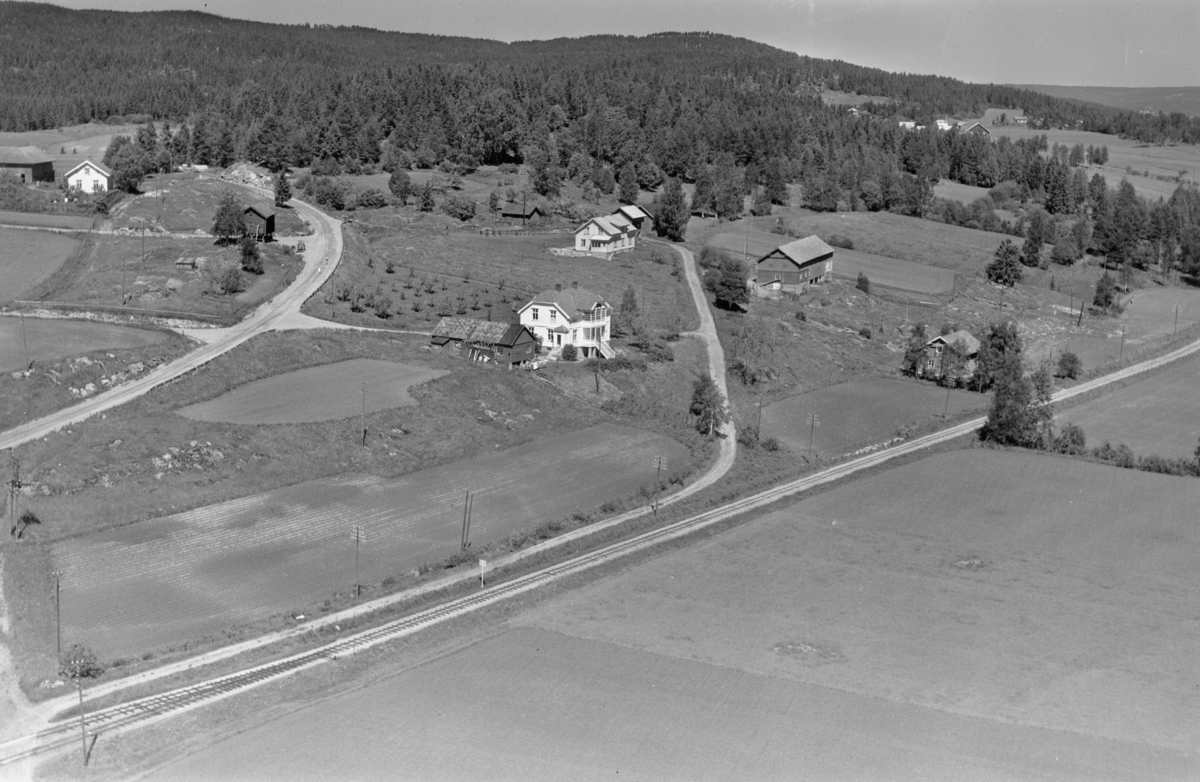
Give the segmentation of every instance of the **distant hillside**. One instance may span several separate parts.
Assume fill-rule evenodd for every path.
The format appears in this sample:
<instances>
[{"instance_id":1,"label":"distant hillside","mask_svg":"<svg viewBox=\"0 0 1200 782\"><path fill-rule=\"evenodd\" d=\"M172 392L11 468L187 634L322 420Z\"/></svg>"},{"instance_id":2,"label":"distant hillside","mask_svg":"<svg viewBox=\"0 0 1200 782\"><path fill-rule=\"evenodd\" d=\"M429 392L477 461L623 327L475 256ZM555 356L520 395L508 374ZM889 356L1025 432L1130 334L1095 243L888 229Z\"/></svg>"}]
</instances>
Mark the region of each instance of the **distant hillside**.
<instances>
[{"instance_id":1,"label":"distant hillside","mask_svg":"<svg viewBox=\"0 0 1200 782\"><path fill-rule=\"evenodd\" d=\"M1170 113L1176 112L1195 117L1200 117L1200 87L1176 87L1134 88L1045 85L1010 85L1015 88L1037 92L1056 97L1087 102L1137 112L1145 111Z\"/></svg>"}]
</instances>

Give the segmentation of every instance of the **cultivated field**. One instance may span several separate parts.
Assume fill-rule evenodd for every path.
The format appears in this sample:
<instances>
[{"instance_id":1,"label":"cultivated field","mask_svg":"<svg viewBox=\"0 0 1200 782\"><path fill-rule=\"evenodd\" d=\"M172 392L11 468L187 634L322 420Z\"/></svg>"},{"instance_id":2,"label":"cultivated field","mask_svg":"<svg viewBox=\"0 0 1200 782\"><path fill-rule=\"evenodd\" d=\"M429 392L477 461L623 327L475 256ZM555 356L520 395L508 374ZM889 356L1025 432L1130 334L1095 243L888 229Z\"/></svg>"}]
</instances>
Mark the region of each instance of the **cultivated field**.
<instances>
[{"instance_id":1,"label":"cultivated field","mask_svg":"<svg viewBox=\"0 0 1200 782\"><path fill-rule=\"evenodd\" d=\"M763 408L762 437L776 437L796 454L808 453L810 432L807 415L818 415L819 424L812 428L813 452L825 457L836 457L860 448L892 439L903 427L941 417L946 409L947 390L927 382L871 377L827 387L792 397ZM959 390L950 390L949 415L975 409L986 410L991 396Z\"/></svg>"},{"instance_id":2,"label":"cultivated field","mask_svg":"<svg viewBox=\"0 0 1200 782\"><path fill-rule=\"evenodd\" d=\"M19 146L32 145L40 148L54 159L55 177L62 177L77 164L89 158L96 162L100 162L113 137L117 135L135 136L139 126L134 124L109 125L100 123L89 124L36 131L0 133L0 146Z\"/></svg>"},{"instance_id":3,"label":"cultivated field","mask_svg":"<svg viewBox=\"0 0 1200 782\"><path fill-rule=\"evenodd\" d=\"M20 299L24 291L55 272L78 247L78 241L70 236L43 231L0 228L0 303Z\"/></svg>"},{"instance_id":4,"label":"cultivated field","mask_svg":"<svg viewBox=\"0 0 1200 782\"><path fill-rule=\"evenodd\" d=\"M1192 358L1171 364L1168 368L1130 382L1120 389L1062 411L1056 418L1058 424L1075 423L1084 429L1089 447L1106 442L1128 444L1138 455L1157 455L1167 457L1192 457L1200 441L1200 400L1194 392L1200 383L1200 359Z\"/></svg>"},{"instance_id":5,"label":"cultivated field","mask_svg":"<svg viewBox=\"0 0 1200 782\"><path fill-rule=\"evenodd\" d=\"M858 273L866 274L872 283L907 291L929 294L950 292L954 285L954 271L856 250L835 248L833 275L856 280ZM748 249L750 263L783 244L793 240L789 237L758 230L747 233L718 233L709 240L710 245L740 256Z\"/></svg>"},{"instance_id":6,"label":"cultivated field","mask_svg":"<svg viewBox=\"0 0 1200 782\"><path fill-rule=\"evenodd\" d=\"M604 425L389 480L357 474L326 479L58 543L53 552L58 567L71 574L63 586L64 637L84 641L105 656L127 655L212 634L239 621L250 621L293 609L311 610L323 599L355 584L355 548L350 527L361 524L366 534L360 557L362 583L372 584L452 555L459 547L465 490L473 491L471 540L479 545L634 494L655 478L656 456L664 455L674 474L686 471L687 449L668 438L624 427Z\"/></svg>"},{"instance_id":7,"label":"cultivated field","mask_svg":"<svg viewBox=\"0 0 1200 782\"><path fill-rule=\"evenodd\" d=\"M337 270L318 294L305 303L304 312L327 319L369 326L430 331L444 314L515 322L515 311L537 293L559 283L568 288L574 282L606 299L615 308L620 304L623 293L630 285L636 290L642 311L648 313L654 327L679 331L695 327L697 317L684 280L671 276L674 250L642 241L634 251L610 259L554 256L549 249L573 246L573 236L568 232L522 236L484 236L472 227L445 228L436 216L425 217L405 229L389 223L389 215L381 213L360 219L358 223L345 231L345 252ZM358 294L390 298L387 318L380 318L370 306L352 311Z\"/></svg>"},{"instance_id":8,"label":"cultivated field","mask_svg":"<svg viewBox=\"0 0 1200 782\"><path fill-rule=\"evenodd\" d=\"M235 389L215 399L181 408L178 413L194 420L244 424L289 424L337 420L366 412L372 413L396 407L417 405L417 401L409 393L409 387L446 375L448 371L371 359L357 359L294 371L253 382Z\"/></svg>"},{"instance_id":9,"label":"cultivated field","mask_svg":"<svg viewBox=\"0 0 1200 782\"><path fill-rule=\"evenodd\" d=\"M426 663L259 725L161 769L153 779L383 777L400 767L420 779L766 779L1093 780L1194 779L1200 766L1200 709L1193 652L1200 636L1191 616L1200 538L1192 518L1200 483L1030 454L970 451L938 455L814 497L735 529L557 595L513 616L504 630Z\"/></svg>"}]
</instances>

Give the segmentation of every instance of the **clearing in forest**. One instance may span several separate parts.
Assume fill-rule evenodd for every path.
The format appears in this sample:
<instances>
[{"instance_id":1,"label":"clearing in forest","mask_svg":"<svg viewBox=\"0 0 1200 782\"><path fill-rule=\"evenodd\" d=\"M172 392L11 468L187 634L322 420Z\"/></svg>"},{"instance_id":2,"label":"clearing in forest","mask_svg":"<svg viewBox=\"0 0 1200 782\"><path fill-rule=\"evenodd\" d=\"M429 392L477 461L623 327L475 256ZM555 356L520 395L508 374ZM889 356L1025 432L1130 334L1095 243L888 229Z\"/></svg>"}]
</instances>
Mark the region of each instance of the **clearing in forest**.
<instances>
[{"instance_id":1,"label":"clearing in forest","mask_svg":"<svg viewBox=\"0 0 1200 782\"><path fill-rule=\"evenodd\" d=\"M365 412L370 413L395 407L416 405L417 401L409 394L409 387L446 375L448 371L372 359L355 359L290 372L256 381L234 389L214 399L185 407L178 411L181 415L196 420L243 424L290 424L337 420Z\"/></svg>"}]
</instances>

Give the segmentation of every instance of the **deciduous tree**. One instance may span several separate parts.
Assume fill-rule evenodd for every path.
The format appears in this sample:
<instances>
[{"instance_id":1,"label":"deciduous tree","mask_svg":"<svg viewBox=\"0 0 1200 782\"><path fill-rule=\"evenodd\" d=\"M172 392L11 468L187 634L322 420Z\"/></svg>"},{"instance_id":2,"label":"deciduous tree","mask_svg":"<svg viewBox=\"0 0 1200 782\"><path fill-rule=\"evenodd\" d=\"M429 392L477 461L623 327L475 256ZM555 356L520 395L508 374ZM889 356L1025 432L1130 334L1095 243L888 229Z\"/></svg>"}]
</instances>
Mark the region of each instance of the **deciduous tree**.
<instances>
[{"instance_id":1,"label":"deciduous tree","mask_svg":"<svg viewBox=\"0 0 1200 782\"><path fill-rule=\"evenodd\" d=\"M725 400L711 376L706 373L700 376L694 383L689 410L690 414L695 417L697 430L710 436L720 428L728 418Z\"/></svg>"},{"instance_id":2,"label":"deciduous tree","mask_svg":"<svg viewBox=\"0 0 1200 782\"><path fill-rule=\"evenodd\" d=\"M1019 259L1020 253L1016 246L1006 238L995 251L993 260L988 264L985 270L987 278L991 282L1009 287L1013 286L1022 279L1022 272Z\"/></svg>"},{"instance_id":3,"label":"deciduous tree","mask_svg":"<svg viewBox=\"0 0 1200 782\"><path fill-rule=\"evenodd\" d=\"M226 243L232 241L234 237L241 236L245 231L242 215L244 210L231 190L226 190L222 195L221 201L214 216L212 232L219 240Z\"/></svg>"},{"instance_id":4,"label":"deciduous tree","mask_svg":"<svg viewBox=\"0 0 1200 782\"><path fill-rule=\"evenodd\" d=\"M681 181L673 178L668 178L659 205L659 211L655 225L658 235L673 241L683 241L689 217L689 209L687 199L683 191Z\"/></svg>"}]
</instances>

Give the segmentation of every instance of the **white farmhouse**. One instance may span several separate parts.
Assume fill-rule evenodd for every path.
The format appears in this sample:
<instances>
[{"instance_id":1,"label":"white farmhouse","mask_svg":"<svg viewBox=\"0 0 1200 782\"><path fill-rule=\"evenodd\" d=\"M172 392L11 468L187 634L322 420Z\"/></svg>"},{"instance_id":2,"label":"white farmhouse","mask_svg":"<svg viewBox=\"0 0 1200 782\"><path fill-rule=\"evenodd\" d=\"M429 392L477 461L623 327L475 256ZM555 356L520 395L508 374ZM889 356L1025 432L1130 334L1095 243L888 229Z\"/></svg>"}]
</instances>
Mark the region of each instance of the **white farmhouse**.
<instances>
[{"instance_id":1,"label":"white farmhouse","mask_svg":"<svg viewBox=\"0 0 1200 782\"><path fill-rule=\"evenodd\" d=\"M592 218L581 225L575 231L575 250L584 252L608 254L634 249L639 232L636 226L623 214L618 212L609 216Z\"/></svg>"},{"instance_id":2,"label":"white farmhouse","mask_svg":"<svg viewBox=\"0 0 1200 782\"><path fill-rule=\"evenodd\" d=\"M577 348L580 358L604 357L611 358L616 354L610 345L612 308L597 294L582 288L575 281L566 291L561 284L540 293L519 310L519 323L533 333L543 346L549 347L551 356L557 356L565 345L571 344Z\"/></svg>"},{"instance_id":3,"label":"white farmhouse","mask_svg":"<svg viewBox=\"0 0 1200 782\"><path fill-rule=\"evenodd\" d=\"M109 191L112 186L112 172L103 165L95 163L90 160L85 160L67 172L64 178L68 189L73 189L87 193Z\"/></svg>"}]
</instances>

